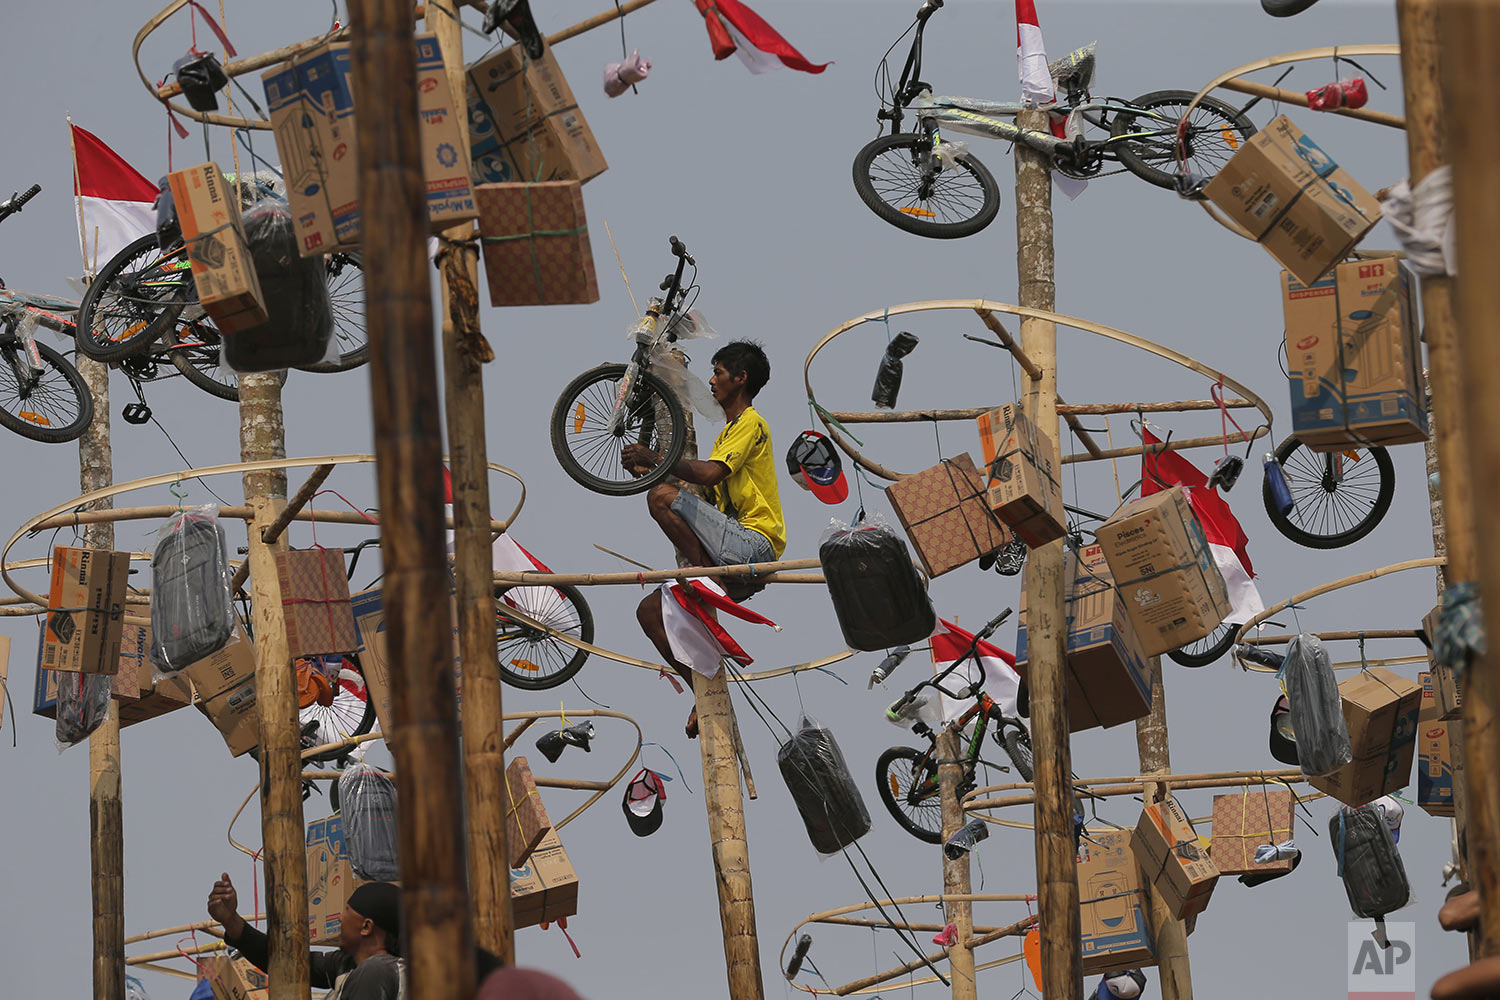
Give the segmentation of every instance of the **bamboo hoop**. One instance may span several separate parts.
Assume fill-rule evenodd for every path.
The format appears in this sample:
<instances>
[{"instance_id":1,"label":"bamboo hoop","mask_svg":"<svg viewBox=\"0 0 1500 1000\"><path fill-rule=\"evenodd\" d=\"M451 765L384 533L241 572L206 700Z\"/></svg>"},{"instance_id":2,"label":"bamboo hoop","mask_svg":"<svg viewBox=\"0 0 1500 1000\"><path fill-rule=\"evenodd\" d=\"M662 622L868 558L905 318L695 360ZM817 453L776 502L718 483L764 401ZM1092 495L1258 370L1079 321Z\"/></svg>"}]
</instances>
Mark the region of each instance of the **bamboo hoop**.
<instances>
[{"instance_id":1,"label":"bamboo hoop","mask_svg":"<svg viewBox=\"0 0 1500 1000\"><path fill-rule=\"evenodd\" d=\"M894 471L868 458L841 433L818 404L810 380L810 367L817 354L836 337L856 327L911 313L957 309L973 311L982 317L998 312L1025 318L1037 319L1103 337L1148 352L1227 386L1261 412L1265 423L1252 434L1252 439L1268 434L1273 422L1272 411L1268 404L1242 384L1223 373L1187 355L1126 332L1086 320L1049 311L982 299L941 299L907 303L868 313L847 321L823 336L811 350L804 361L804 386L808 397L831 439L858 465L876 476L894 482L912 474ZM1063 463L1096 460L1095 456L1085 452L1063 457ZM1191 442L1171 442L1171 451Z\"/></svg>"},{"instance_id":2,"label":"bamboo hoop","mask_svg":"<svg viewBox=\"0 0 1500 1000\"><path fill-rule=\"evenodd\" d=\"M1310 599L1386 576L1410 570L1441 567L1446 566L1446 557L1430 557L1396 563L1361 573L1348 576L1314 587L1266 609L1241 626L1235 636L1235 646L1244 641L1248 632L1292 605L1302 603ZM1243 669L1266 673L1277 673L1276 668L1248 662L1235 654Z\"/></svg>"}]
</instances>

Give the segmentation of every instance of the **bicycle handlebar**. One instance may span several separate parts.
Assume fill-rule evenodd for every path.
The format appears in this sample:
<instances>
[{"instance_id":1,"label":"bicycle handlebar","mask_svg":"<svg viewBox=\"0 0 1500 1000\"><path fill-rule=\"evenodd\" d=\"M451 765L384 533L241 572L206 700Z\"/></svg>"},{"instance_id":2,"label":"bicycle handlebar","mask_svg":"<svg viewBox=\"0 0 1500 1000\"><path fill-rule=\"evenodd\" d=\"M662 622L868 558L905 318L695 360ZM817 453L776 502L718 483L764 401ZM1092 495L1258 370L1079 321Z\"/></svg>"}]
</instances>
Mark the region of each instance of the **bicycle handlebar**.
<instances>
[{"instance_id":1,"label":"bicycle handlebar","mask_svg":"<svg viewBox=\"0 0 1500 1000\"><path fill-rule=\"evenodd\" d=\"M685 245L674 235L669 238L670 242L671 251L673 255L683 259L690 265L696 267L696 263L693 257L688 253Z\"/></svg>"},{"instance_id":2,"label":"bicycle handlebar","mask_svg":"<svg viewBox=\"0 0 1500 1000\"><path fill-rule=\"evenodd\" d=\"M0 221L20 211L24 205L42 191L40 184L33 184L25 192L15 193L8 199L0 205Z\"/></svg>"},{"instance_id":3,"label":"bicycle handlebar","mask_svg":"<svg viewBox=\"0 0 1500 1000\"><path fill-rule=\"evenodd\" d=\"M891 706L889 711L898 714L902 708L914 702L917 695L923 687L932 687L951 698L962 699L975 696L979 691L980 682L976 681L960 692L953 692L943 687L941 682L969 659L976 657L978 645L994 633L1013 613L1012 609L1007 607L987 623L974 637L967 651L946 668L934 676L919 683L909 690Z\"/></svg>"}]
</instances>

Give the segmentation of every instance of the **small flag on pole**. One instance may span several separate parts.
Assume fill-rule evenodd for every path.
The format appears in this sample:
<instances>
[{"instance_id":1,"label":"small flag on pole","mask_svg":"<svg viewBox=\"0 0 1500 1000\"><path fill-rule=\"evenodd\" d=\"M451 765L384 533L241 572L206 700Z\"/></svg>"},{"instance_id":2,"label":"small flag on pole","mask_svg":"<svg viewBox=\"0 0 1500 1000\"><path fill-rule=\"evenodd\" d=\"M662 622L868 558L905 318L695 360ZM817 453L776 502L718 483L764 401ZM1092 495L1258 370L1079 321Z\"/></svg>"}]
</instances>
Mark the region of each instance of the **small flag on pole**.
<instances>
[{"instance_id":1,"label":"small flag on pole","mask_svg":"<svg viewBox=\"0 0 1500 1000\"><path fill-rule=\"evenodd\" d=\"M1044 43L1036 11L1034 0L1016 0L1017 42L1020 80L1024 99L1040 105L1051 103L1055 100L1055 90L1048 66Z\"/></svg>"},{"instance_id":2,"label":"small flag on pole","mask_svg":"<svg viewBox=\"0 0 1500 1000\"><path fill-rule=\"evenodd\" d=\"M95 135L70 123L75 161L75 192L80 204L80 241L85 268L92 274L133 241L155 229L154 202L159 189Z\"/></svg>"}]
</instances>

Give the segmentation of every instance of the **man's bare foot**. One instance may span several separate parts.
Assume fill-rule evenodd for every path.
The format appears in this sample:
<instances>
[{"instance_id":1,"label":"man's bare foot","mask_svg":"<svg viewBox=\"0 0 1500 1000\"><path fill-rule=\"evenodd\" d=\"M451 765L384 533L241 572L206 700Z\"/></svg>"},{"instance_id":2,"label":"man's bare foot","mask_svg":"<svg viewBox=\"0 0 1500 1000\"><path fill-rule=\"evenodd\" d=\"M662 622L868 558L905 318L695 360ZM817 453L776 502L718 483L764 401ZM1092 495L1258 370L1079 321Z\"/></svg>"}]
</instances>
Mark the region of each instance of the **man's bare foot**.
<instances>
[{"instance_id":1,"label":"man's bare foot","mask_svg":"<svg viewBox=\"0 0 1500 1000\"><path fill-rule=\"evenodd\" d=\"M698 715L695 707L690 713L685 728L685 732L688 738L693 739L697 739L699 735Z\"/></svg>"}]
</instances>

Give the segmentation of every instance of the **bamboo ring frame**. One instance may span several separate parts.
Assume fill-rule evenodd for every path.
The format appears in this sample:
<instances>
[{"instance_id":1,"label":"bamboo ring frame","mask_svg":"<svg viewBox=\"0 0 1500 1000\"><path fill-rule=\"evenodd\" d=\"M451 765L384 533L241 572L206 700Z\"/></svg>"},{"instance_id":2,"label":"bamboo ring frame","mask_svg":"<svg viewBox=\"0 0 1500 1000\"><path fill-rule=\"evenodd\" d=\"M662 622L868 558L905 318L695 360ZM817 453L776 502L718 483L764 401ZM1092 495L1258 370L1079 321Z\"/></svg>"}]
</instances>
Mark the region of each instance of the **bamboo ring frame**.
<instances>
[{"instance_id":1,"label":"bamboo ring frame","mask_svg":"<svg viewBox=\"0 0 1500 1000\"><path fill-rule=\"evenodd\" d=\"M171 0L166 6L149 20L135 36L131 49L132 60L140 78L153 100L159 101L172 112L205 124L262 130L271 130L271 123L267 120L256 120L210 112L202 112L173 102L159 93L158 88L145 74L139 60L139 51L147 37L164 25L168 18L188 5L189 0ZM310 47L339 34L333 33L297 44L296 48Z\"/></svg>"},{"instance_id":2,"label":"bamboo ring frame","mask_svg":"<svg viewBox=\"0 0 1500 1000\"><path fill-rule=\"evenodd\" d=\"M1307 590L1268 608L1241 626L1235 636L1235 644L1245 641L1247 633L1280 612L1294 605L1326 594L1385 576L1410 570L1441 567L1447 565L1444 557L1429 557L1392 564L1372 570L1338 579ZM1277 670L1268 666L1246 662L1235 653L1236 659L1240 660L1242 669L1275 674Z\"/></svg>"},{"instance_id":3,"label":"bamboo ring frame","mask_svg":"<svg viewBox=\"0 0 1500 1000\"><path fill-rule=\"evenodd\" d=\"M1274 418L1268 404L1242 384L1219 371L1187 355L1126 332L1086 320L1053 312L983 299L944 299L911 302L868 313L845 322L821 338L808 354L804 364L804 384L808 398L830 437L856 464L879 477L894 482L912 475L892 470L864 456L828 419L823 408L818 404L810 382L810 367L817 354L836 337L856 327L911 313L957 309L972 311L981 315L997 312L1019 317L1041 320L1104 337L1158 356L1229 387L1254 405L1264 417L1264 424L1252 433L1251 440L1269 434Z\"/></svg>"}]
</instances>

